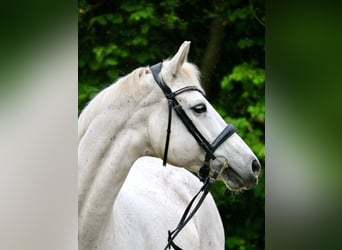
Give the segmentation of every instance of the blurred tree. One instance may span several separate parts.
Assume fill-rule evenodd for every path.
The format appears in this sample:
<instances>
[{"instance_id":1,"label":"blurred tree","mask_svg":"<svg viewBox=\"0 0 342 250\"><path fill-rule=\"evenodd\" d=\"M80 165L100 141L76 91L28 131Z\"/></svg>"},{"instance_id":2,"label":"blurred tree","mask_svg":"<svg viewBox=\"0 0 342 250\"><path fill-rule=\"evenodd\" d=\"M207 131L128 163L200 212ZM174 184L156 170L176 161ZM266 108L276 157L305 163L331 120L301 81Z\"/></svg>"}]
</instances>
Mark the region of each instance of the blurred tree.
<instances>
[{"instance_id":1,"label":"blurred tree","mask_svg":"<svg viewBox=\"0 0 342 250\"><path fill-rule=\"evenodd\" d=\"M250 146L264 165L265 161L265 105L264 90L265 82L264 37L265 27L264 0L251 0L247 1L237 0L226 1L220 0L209 1L197 0L164 0L160 1L144 0L120 0L116 1L102 0L79 0L79 112L98 91L112 83L119 77L127 74L139 66L152 65L173 54L184 40L191 40L191 46L189 59L200 67L202 75L202 83L210 100L226 121L234 124L240 135ZM216 183L212 191L220 212L226 231L226 249L246 250L253 249L264 249L264 172L256 189L237 194L229 192L222 183Z\"/></svg>"}]
</instances>

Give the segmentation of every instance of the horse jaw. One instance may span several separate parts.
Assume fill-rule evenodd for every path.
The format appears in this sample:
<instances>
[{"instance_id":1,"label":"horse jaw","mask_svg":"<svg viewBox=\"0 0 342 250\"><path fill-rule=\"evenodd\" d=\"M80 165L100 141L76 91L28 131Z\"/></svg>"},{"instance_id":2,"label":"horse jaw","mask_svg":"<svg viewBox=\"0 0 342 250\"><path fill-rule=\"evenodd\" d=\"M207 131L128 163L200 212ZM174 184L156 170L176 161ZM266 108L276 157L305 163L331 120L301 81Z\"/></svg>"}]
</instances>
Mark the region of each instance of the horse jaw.
<instances>
[{"instance_id":1,"label":"horse jaw","mask_svg":"<svg viewBox=\"0 0 342 250\"><path fill-rule=\"evenodd\" d=\"M252 151L239 135L235 133L223 144L222 150L225 150L227 156L226 158L228 162L228 167L224 169L218 178L223 181L228 189L233 191L248 190L253 188L257 185L259 173L254 173L250 166L251 166L253 161L257 159ZM219 155L222 152L218 152Z\"/></svg>"}]
</instances>

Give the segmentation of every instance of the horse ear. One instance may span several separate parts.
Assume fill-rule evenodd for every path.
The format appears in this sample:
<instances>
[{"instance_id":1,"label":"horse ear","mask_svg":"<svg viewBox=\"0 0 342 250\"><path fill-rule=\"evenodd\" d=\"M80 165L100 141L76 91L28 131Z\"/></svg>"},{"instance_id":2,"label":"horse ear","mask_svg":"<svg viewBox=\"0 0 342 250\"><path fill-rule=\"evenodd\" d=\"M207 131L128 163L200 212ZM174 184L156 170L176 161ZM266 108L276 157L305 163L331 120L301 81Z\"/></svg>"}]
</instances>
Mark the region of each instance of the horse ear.
<instances>
[{"instance_id":1,"label":"horse ear","mask_svg":"<svg viewBox=\"0 0 342 250\"><path fill-rule=\"evenodd\" d=\"M187 60L188 52L189 54L190 44L192 42L188 41L185 41L180 47L178 51L169 62L170 72L172 72L172 76L176 76L184 62Z\"/></svg>"}]
</instances>

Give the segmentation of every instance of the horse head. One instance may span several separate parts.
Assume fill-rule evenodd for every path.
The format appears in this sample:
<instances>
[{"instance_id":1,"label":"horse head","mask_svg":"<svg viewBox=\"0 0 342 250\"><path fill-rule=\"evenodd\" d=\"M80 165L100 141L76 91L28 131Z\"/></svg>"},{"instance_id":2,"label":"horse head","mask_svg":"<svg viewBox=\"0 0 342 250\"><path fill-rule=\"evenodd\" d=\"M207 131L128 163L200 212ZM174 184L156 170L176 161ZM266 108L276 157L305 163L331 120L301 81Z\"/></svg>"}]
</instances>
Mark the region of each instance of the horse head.
<instances>
[{"instance_id":1,"label":"horse head","mask_svg":"<svg viewBox=\"0 0 342 250\"><path fill-rule=\"evenodd\" d=\"M254 153L235 131L232 125L227 124L205 97L199 80L200 74L196 66L186 61L190 46L190 42L184 42L173 57L157 65L151 67L151 72L148 83L154 86L154 92L158 99L148 118L148 129L152 147L155 154L174 165L183 166L193 172L202 174L205 178L216 174L218 179L222 180L230 190L252 189L257 183L260 170L260 164Z\"/></svg>"}]
</instances>

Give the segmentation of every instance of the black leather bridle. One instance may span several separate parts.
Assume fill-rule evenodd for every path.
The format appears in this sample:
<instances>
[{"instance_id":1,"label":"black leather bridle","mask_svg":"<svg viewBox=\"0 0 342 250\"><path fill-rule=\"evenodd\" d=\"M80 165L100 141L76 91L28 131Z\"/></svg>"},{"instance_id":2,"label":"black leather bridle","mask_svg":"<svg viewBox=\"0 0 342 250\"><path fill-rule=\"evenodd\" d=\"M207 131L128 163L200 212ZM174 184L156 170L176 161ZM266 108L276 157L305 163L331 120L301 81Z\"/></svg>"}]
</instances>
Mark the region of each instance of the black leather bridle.
<instances>
[{"instance_id":1,"label":"black leather bridle","mask_svg":"<svg viewBox=\"0 0 342 250\"><path fill-rule=\"evenodd\" d=\"M176 113L193 137L206 152L204 163L200 169L198 174L200 179L204 184L200 190L193 198L188 205L177 227L172 231L168 231L168 243L164 250L172 247L177 250L182 250L173 241L178 234L190 220L197 211L208 193L211 186L215 181L220 171L226 167L228 167L228 162L225 160L222 165L220 170L214 169L213 175L209 177L210 169L210 161L216 159L215 153L216 149L234 133L235 129L232 124L228 124L212 143L209 143L196 127L177 100L175 96L188 91L198 91L204 96L205 96L203 92L195 86L188 86L172 92L169 87L159 75L162 67L162 63L158 63L158 64L151 66L153 77L156 82L163 92L168 101L168 122L166 139L163 160L163 164L165 167L167 160L168 150L171 131L172 111L172 107ZM203 192L194 209L190 212L191 207L198 196L202 192Z\"/></svg>"},{"instance_id":2,"label":"black leather bridle","mask_svg":"<svg viewBox=\"0 0 342 250\"><path fill-rule=\"evenodd\" d=\"M158 76L161 71L162 63L155 64L151 68L154 79L163 92L168 101L169 112L168 117L168 122L166 140L163 160L163 164L165 167L167 159L169 143L171 131L172 111L172 107L173 107L178 116L191 134L194 138L205 151L206 152L204 164L200 169L198 174L201 181L205 181L208 178L210 170L210 160L214 160L216 157L214 154L217 148L225 141L235 132L235 128L232 124L228 124L221 133L217 136L215 140L210 144L204 136L200 132L196 127L192 121L185 112L181 105L177 102L176 96L182 93L189 91L198 91L204 96L203 92L195 86L188 86L172 92L168 85L164 81L163 79Z\"/></svg>"}]
</instances>

